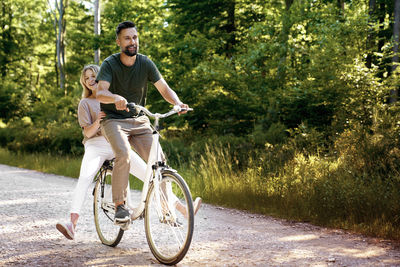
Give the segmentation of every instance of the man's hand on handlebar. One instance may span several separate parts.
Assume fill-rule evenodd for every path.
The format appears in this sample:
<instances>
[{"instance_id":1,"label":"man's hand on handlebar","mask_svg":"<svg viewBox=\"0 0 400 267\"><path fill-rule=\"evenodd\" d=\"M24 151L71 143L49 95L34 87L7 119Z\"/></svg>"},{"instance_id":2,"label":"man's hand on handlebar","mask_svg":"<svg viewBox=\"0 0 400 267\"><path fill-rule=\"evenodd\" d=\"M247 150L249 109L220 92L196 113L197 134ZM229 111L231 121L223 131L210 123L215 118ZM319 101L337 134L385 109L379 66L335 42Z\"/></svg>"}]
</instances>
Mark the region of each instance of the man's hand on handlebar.
<instances>
[{"instance_id":1,"label":"man's hand on handlebar","mask_svg":"<svg viewBox=\"0 0 400 267\"><path fill-rule=\"evenodd\" d=\"M129 108L127 106L127 102L128 104L127 100L124 97L117 95L115 99L115 103L114 101L117 110L127 110L125 111L129 112Z\"/></svg>"},{"instance_id":2,"label":"man's hand on handlebar","mask_svg":"<svg viewBox=\"0 0 400 267\"><path fill-rule=\"evenodd\" d=\"M178 106L181 108L181 111L178 112L179 115L187 113L188 110L190 110L189 106L187 104L182 103L175 105Z\"/></svg>"}]
</instances>

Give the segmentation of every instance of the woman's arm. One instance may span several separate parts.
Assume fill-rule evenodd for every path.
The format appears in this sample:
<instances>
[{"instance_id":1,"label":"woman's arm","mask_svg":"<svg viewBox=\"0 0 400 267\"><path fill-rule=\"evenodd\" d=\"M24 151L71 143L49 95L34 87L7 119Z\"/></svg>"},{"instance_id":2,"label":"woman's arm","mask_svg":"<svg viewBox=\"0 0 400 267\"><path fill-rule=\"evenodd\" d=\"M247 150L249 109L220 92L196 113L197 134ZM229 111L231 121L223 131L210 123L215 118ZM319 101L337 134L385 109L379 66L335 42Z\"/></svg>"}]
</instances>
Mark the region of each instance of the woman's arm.
<instances>
[{"instance_id":1,"label":"woman's arm","mask_svg":"<svg viewBox=\"0 0 400 267\"><path fill-rule=\"evenodd\" d=\"M83 132L86 137L89 138L93 137L97 133L100 126L100 123L102 119L103 118L107 115L103 112L100 112L96 120L91 125L83 127Z\"/></svg>"}]
</instances>

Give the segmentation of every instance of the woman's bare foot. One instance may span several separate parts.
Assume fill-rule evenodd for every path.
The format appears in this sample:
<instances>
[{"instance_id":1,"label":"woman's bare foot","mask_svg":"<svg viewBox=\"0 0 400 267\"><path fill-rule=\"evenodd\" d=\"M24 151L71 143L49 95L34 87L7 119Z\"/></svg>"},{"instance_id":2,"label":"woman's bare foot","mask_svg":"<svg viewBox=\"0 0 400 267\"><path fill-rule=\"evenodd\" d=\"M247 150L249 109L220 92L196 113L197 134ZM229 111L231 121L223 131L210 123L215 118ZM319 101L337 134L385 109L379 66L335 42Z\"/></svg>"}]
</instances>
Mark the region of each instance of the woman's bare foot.
<instances>
[{"instance_id":1,"label":"woman's bare foot","mask_svg":"<svg viewBox=\"0 0 400 267\"><path fill-rule=\"evenodd\" d=\"M187 211L186 206L185 206L178 201L177 200L176 209L185 217L183 218L187 219ZM199 197L197 197L193 203L194 211L194 215L196 215L201 205L202 201L203 200Z\"/></svg>"}]
</instances>

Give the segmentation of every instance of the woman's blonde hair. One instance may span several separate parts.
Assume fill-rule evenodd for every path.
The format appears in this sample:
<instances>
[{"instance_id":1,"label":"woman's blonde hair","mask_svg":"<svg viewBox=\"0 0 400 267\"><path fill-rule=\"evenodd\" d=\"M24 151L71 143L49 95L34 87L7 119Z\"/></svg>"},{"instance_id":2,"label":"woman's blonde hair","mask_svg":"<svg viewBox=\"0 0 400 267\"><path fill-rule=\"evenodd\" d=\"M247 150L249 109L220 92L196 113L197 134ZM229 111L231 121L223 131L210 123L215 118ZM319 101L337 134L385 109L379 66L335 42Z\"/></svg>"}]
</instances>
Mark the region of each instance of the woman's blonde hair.
<instances>
[{"instance_id":1,"label":"woman's blonde hair","mask_svg":"<svg viewBox=\"0 0 400 267\"><path fill-rule=\"evenodd\" d=\"M80 82L83 88L82 97L82 98L86 98L91 96L92 94L92 90L89 89L85 84L85 72L88 70L92 70L95 75L97 75L99 71L100 67L98 65L90 64L85 66L84 66L83 70L82 70L80 78Z\"/></svg>"}]
</instances>

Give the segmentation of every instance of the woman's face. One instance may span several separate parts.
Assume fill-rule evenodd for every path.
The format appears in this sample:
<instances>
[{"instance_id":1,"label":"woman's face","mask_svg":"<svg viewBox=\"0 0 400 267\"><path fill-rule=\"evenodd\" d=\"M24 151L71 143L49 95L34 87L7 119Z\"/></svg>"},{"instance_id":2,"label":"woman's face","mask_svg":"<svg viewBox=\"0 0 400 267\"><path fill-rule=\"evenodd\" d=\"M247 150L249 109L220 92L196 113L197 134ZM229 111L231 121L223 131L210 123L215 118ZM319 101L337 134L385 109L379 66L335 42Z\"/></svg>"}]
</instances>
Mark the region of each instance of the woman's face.
<instances>
[{"instance_id":1,"label":"woman's face","mask_svg":"<svg viewBox=\"0 0 400 267\"><path fill-rule=\"evenodd\" d=\"M85 85L91 90L93 91L97 89L96 76L96 74L90 69L89 69L85 71L84 76Z\"/></svg>"}]
</instances>

